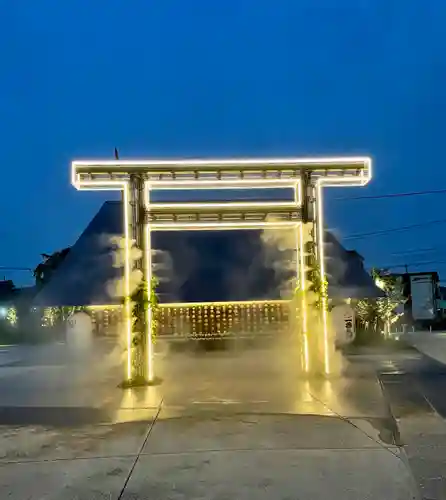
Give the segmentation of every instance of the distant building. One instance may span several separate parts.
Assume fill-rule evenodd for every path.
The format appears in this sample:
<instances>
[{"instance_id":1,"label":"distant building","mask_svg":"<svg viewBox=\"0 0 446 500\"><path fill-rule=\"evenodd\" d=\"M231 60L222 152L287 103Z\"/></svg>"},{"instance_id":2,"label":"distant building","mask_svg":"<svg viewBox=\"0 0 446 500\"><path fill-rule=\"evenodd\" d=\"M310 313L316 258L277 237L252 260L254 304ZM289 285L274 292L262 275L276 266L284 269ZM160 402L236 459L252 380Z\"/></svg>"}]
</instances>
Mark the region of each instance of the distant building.
<instances>
[{"instance_id":1,"label":"distant building","mask_svg":"<svg viewBox=\"0 0 446 500\"><path fill-rule=\"evenodd\" d=\"M152 234L152 246L161 252L169 262L159 274L163 278L160 287L161 302L208 302L280 299L282 286L290 277L290 271L278 261L278 254L272 259L265 254L260 231L191 231L187 232L160 232ZM101 208L74 245L50 281L36 296L33 305L37 307L60 306L95 306L121 304L122 298L112 292L110 285L121 278L122 269L113 266L113 244L110 237L123 234L121 202L105 202ZM381 297L382 293L364 268L363 259L357 252L346 250L328 230L325 234L326 258L326 267L329 278L329 297L333 299L355 299ZM282 259L292 258L286 251L281 254Z\"/></svg>"},{"instance_id":2,"label":"distant building","mask_svg":"<svg viewBox=\"0 0 446 500\"><path fill-rule=\"evenodd\" d=\"M396 274L392 274L397 280L401 289L402 294L405 299L403 310L403 315L400 321L403 324L411 325L419 329L438 326L442 321L444 303L442 300L442 293L439 284L439 275L435 270L428 272L420 272Z\"/></svg>"},{"instance_id":3,"label":"distant building","mask_svg":"<svg viewBox=\"0 0 446 500\"><path fill-rule=\"evenodd\" d=\"M293 260L293 251L265 250L261 231L190 231L186 232L156 232L152 234L152 245L157 251L153 257L155 272L161 281L158 291L161 304L160 330L164 333L178 333L193 324L192 328L203 329L203 325L210 324L206 318L220 318L211 324L222 324L224 331L235 316L246 330L256 332L266 324L287 322L289 310L281 299L284 290L295 274L288 264ZM33 301L33 306L39 308L70 306L90 306L95 331L111 335L120 321L123 296L119 296L117 283L122 281L122 268L114 266L116 236L123 236L122 206L120 202L106 202L95 216L52 275L48 283L42 286ZM326 268L329 278L329 297L336 303L341 303L346 299L372 298L382 296L382 292L364 268L362 257L354 251L347 251L330 232L325 232ZM193 303L197 306L176 306L175 303ZM207 306L203 303L221 303Z\"/></svg>"},{"instance_id":4,"label":"distant building","mask_svg":"<svg viewBox=\"0 0 446 500\"><path fill-rule=\"evenodd\" d=\"M1 280L0 283L0 304L7 304L11 303L16 295L17 290L12 280Z\"/></svg>"}]
</instances>

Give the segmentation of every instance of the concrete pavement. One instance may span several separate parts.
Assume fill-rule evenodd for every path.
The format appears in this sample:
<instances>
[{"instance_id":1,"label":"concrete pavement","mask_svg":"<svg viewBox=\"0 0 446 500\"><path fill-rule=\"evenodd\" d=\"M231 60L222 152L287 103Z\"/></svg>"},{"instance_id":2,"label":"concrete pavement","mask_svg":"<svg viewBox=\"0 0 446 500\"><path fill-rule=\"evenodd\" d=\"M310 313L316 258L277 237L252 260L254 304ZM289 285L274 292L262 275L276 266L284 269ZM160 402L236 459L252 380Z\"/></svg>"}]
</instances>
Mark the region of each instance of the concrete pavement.
<instances>
[{"instance_id":1,"label":"concrete pavement","mask_svg":"<svg viewBox=\"0 0 446 500\"><path fill-rule=\"evenodd\" d=\"M405 334L404 339L416 348L417 350L442 364L446 365L446 332L438 331L418 331L414 332L409 332Z\"/></svg>"},{"instance_id":2,"label":"concrete pavement","mask_svg":"<svg viewBox=\"0 0 446 500\"><path fill-rule=\"evenodd\" d=\"M0 366L7 366L19 362L22 358L22 354L25 348L23 346L15 345L0 345Z\"/></svg>"},{"instance_id":3,"label":"concrete pavement","mask_svg":"<svg viewBox=\"0 0 446 500\"><path fill-rule=\"evenodd\" d=\"M157 367L164 381L160 386L123 392L115 387L121 378L113 353L101 347L81 359L73 358L62 346L52 346L48 351L38 350L16 365L0 368L0 420L5 424L0 435L0 498L23 499L197 499L255 498L266 499L324 498L397 500L418 499L418 492L404 450L398 445L392 417L373 368L364 363L346 363L341 373L330 379L307 379L296 372L291 350L275 352L258 350L239 353L210 353L190 356L182 353L158 359Z\"/></svg>"},{"instance_id":4,"label":"concrete pavement","mask_svg":"<svg viewBox=\"0 0 446 500\"><path fill-rule=\"evenodd\" d=\"M418 498L417 490L404 454L400 448L377 441L355 425L334 417L279 415L242 415L211 418L207 415L184 418L163 419L162 408L156 422L86 427L79 429L4 428L0 440L0 497L21 500L50 499L54 500L133 499L272 499L285 500L298 498L320 500L328 498L353 500L366 499L408 500Z\"/></svg>"},{"instance_id":5,"label":"concrete pavement","mask_svg":"<svg viewBox=\"0 0 446 500\"><path fill-rule=\"evenodd\" d=\"M416 332L407 334L404 339L417 349L407 356L396 354L387 358L377 369L391 405L392 411L398 424L399 432L412 471L420 487L423 498L430 500L442 500L446 498L446 401L444 396L446 392L446 335L442 332Z\"/></svg>"}]
</instances>

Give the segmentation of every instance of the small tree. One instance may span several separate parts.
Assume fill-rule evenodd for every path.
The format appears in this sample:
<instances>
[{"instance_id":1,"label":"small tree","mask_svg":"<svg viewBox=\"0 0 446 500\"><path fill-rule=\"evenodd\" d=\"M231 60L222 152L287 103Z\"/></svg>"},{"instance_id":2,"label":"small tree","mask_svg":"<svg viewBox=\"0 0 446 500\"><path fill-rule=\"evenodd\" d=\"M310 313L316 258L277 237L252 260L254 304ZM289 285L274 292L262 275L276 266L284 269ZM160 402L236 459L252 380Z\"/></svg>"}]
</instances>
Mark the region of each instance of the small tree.
<instances>
[{"instance_id":1,"label":"small tree","mask_svg":"<svg viewBox=\"0 0 446 500\"><path fill-rule=\"evenodd\" d=\"M50 255L45 253L41 254L43 261L37 265L34 271L34 275L37 286L42 286L50 281L52 275L64 260L70 251L70 247L67 247Z\"/></svg>"},{"instance_id":2,"label":"small tree","mask_svg":"<svg viewBox=\"0 0 446 500\"><path fill-rule=\"evenodd\" d=\"M358 317L364 324L367 328L372 327L376 332L382 325L388 334L389 326L396 321L404 314L396 311L397 307L405 303L407 299L403 295L402 288L398 282L398 278L394 276L387 274L381 270L376 269L372 269L371 274L377 286L382 289L385 294L383 298L359 300L356 306L356 313Z\"/></svg>"}]
</instances>

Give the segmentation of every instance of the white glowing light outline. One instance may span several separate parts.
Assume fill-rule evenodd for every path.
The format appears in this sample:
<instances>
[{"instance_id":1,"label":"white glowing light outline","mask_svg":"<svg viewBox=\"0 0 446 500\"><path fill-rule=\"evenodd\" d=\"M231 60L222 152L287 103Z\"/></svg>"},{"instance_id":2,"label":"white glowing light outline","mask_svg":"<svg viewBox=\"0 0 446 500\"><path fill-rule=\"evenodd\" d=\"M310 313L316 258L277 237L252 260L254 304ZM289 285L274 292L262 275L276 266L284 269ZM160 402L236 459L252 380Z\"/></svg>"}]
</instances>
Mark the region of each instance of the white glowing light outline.
<instances>
[{"instance_id":1,"label":"white glowing light outline","mask_svg":"<svg viewBox=\"0 0 446 500\"><path fill-rule=\"evenodd\" d=\"M316 220L318 236L317 239L317 244L319 255L320 276L322 284L326 280L325 261L324 236L323 217L323 183L318 179L316 186L317 191L316 193L317 205ZM324 292L322 299L322 310L323 332L324 371L327 374L331 373L330 372L329 334L327 312L327 299Z\"/></svg>"},{"instance_id":2,"label":"white glowing light outline","mask_svg":"<svg viewBox=\"0 0 446 500\"><path fill-rule=\"evenodd\" d=\"M293 221L256 221L250 222L246 221L224 222L214 221L216 222L202 222L198 223L194 222L169 222L149 223L153 231L206 231L229 230L246 230L250 229L254 230L267 227L271 229L278 229L287 227L292 228L301 222Z\"/></svg>"},{"instance_id":3,"label":"white glowing light outline","mask_svg":"<svg viewBox=\"0 0 446 500\"><path fill-rule=\"evenodd\" d=\"M176 303L166 303L158 305L161 308L167 308L171 307L176 308L182 308L205 307L224 306L228 306L228 307L236 305L241 307L246 306L256 306L269 304L278 305L282 305L289 304L291 300L283 299L273 299L269 300L263 300L241 301L227 301L205 302L198 302Z\"/></svg>"},{"instance_id":4,"label":"white glowing light outline","mask_svg":"<svg viewBox=\"0 0 446 500\"><path fill-rule=\"evenodd\" d=\"M223 167L237 171L240 166L245 167L249 166L258 167L278 166L284 168L296 166L322 166L349 165L356 164L364 166L369 169L371 168L371 158L366 156L350 157L323 157L299 158L291 157L261 158L204 159L134 160L76 160L72 162L73 165L81 167L136 167L144 169L154 170L157 168L168 167L194 170L200 168L204 171Z\"/></svg>"},{"instance_id":5,"label":"white glowing light outline","mask_svg":"<svg viewBox=\"0 0 446 500\"><path fill-rule=\"evenodd\" d=\"M129 216L129 187L127 181L116 181L112 186L114 190L118 190L123 192L123 202L124 208L123 212L124 236L124 290L125 296L124 300L125 324L127 347L127 357L126 370L127 380L130 380L132 375L132 358L131 354L132 336L132 327L131 304L130 298L131 294L130 279L131 270L130 269L130 252L131 240L129 230L130 221Z\"/></svg>"},{"instance_id":6,"label":"white glowing light outline","mask_svg":"<svg viewBox=\"0 0 446 500\"><path fill-rule=\"evenodd\" d=\"M146 281L147 288L147 292L149 295L149 307L145 312L146 316L145 320L146 332L145 331L147 350L147 375L150 382L154 380L153 351L152 324L152 314L153 314L151 302L150 300L152 275L152 259L151 234L152 230L150 229L149 224L145 224L145 229L144 233L146 254L144 260L145 267L143 276ZM146 181L144 184L144 207L147 209L150 205L150 186Z\"/></svg>"},{"instance_id":7,"label":"white glowing light outline","mask_svg":"<svg viewBox=\"0 0 446 500\"><path fill-rule=\"evenodd\" d=\"M307 327L307 315L306 292L306 279L305 258L304 254L305 250L303 228L303 221L296 230L296 250L299 255L296 255L297 273L300 289L302 294L301 298L302 302L301 313L301 321L303 340L303 347L304 369L307 374L310 370L310 362L309 343ZM296 183L294 192L296 203L301 207L304 198L303 187L302 183Z\"/></svg>"},{"instance_id":8,"label":"white glowing light outline","mask_svg":"<svg viewBox=\"0 0 446 500\"><path fill-rule=\"evenodd\" d=\"M175 302L169 303L161 303L157 306L161 309L171 307L176 308L201 307L224 306L234 306L235 303L238 306L251 306L271 304L275 305L288 304L292 301L285 299L272 299L270 300L261 300L239 301L226 301L204 302L193 302L179 303ZM91 305L86 307L91 310L120 309L123 305L115 304Z\"/></svg>"},{"instance_id":9,"label":"white glowing light outline","mask_svg":"<svg viewBox=\"0 0 446 500\"><path fill-rule=\"evenodd\" d=\"M292 209L296 207L295 202L288 201L288 202L281 201L275 202L240 202L235 202L211 202L181 202L175 203L175 211L187 209L193 210L198 209L198 210L203 209L223 209L229 206L232 209L261 209L266 207L269 208L275 208ZM150 209L154 211L168 209L172 207L171 203L150 203Z\"/></svg>"},{"instance_id":10,"label":"white glowing light outline","mask_svg":"<svg viewBox=\"0 0 446 500\"><path fill-rule=\"evenodd\" d=\"M198 171L204 174L210 174L216 169L223 169L237 173L242 167L255 167L260 170L275 166L279 170L308 168L310 170L322 169L326 167L335 167L339 170L351 169L356 164L362 175L349 178L336 177L330 181L360 186L367 184L372 179L372 161L370 157L359 156L355 157L288 158L267 158L251 159L247 158L235 159L191 159L169 160L88 160L73 161L71 167L71 184L80 190L82 184L86 186L96 182L105 186L113 185L114 180L94 181L81 181L76 167L103 167L107 170L125 171L125 167L130 167L145 171L156 170L156 168L164 168L181 169L182 174L190 169L191 173ZM297 179L275 179L267 178L261 179L249 178L249 172L247 179L223 179L219 180L209 179L190 179L162 180L150 179L151 185L157 189L194 189L207 188L212 185L214 189L229 188L238 188L259 186L264 187L293 187Z\"/></svg>"},{"instance_id":11,"label":"white glowing light outline","mask_svg":"<svg viewBox=\"0 0 446 500\"><path fill-rule=\"evenodd\" d=\"M125 160L73 161L71 167L71 183L77 190L118 190L124 192L124 217L125 261L124 269L127 346L127 377L130 381L132 372L131 361L131 342L130 277L130 249L131 241L129 233L129 180L81 180L76 167L107 167L126 173L125 167L137 168L146 173L161 167L194 171L199 168L201 172L208 174L217 168L223 168L237 172L243 167L252 166L260 169L270 167L305 169L312 170L323 169L324 165L335 167L339 170L351 169L356 163L361 172L361 176L321 178L317 178L317 242L319 255L321 280L326 280L324 245L322 187L351 186L364 186L372 179L372 162L370 157L334 157L330 158L292 158L196 160ZM295 202L301 208L302 196L299 179L293 178L289 179L251 178L229 180L185 179L178 179L161 181L154 179L145 182L144 188L146 209L151 210L148 189L196 189L204 188L221 189L222 184L226 189L246 188L251 189L273 187L294 188ZM299 261L300 269L299 275L302 291L306 290L303 254L303 226L301 222L290 221L262 222L215 222L211 223L163 222L147 225L145 234L147 254L145 260L147 267L143 270L150 290L151 272L148 268L151 262L151 254L150 235L153 230L213 230L230 229L235 230L268 227L294 227L297 235L298 226L300 226L298 238L301 248ZM252 207L253 202L229 202L221 204L193 203L169 203L155 204L165 209L171 209L174 213L179 207L197 210L217 206L236 209ZM151 334L152 312L149 306L146 335L148 344L148 380L152 382L154 377L153 360L153 347ZM330 373L328 327L326 304L323 304L324 348L324 372ZM307 348L305 352L306 370L309 366L308 339L304 336ZM265 207L270 201L254 205ZM302 325L306 333L306 316Z\"/></svg>"}]
</instances>

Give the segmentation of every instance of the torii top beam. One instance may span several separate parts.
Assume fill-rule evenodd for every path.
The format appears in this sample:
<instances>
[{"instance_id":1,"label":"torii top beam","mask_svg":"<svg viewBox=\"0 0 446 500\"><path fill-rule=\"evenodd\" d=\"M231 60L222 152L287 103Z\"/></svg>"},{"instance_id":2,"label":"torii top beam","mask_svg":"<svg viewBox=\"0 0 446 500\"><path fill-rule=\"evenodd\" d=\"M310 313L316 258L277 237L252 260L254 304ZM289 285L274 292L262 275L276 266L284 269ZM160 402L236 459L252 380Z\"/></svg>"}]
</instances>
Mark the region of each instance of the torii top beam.
<instances>
[{"instance_id":1,"label":"torii top beam","mask_svg":"<svg viewBox=\"0 0 446 500\"><path fill-rule=\"evenodd\" d=\"M331 157L327 158L270 158L208 159L148 160L93 160L72 162L71 183L78 189L119 189L135 174L143 175L153 189L198 189L265 188L290 187L299 182L302 171L312 172L312 179L319 180L325 186L362 186L368 183L372 177L372 163L370 157Z\"/></svg>"}]
</instances>

